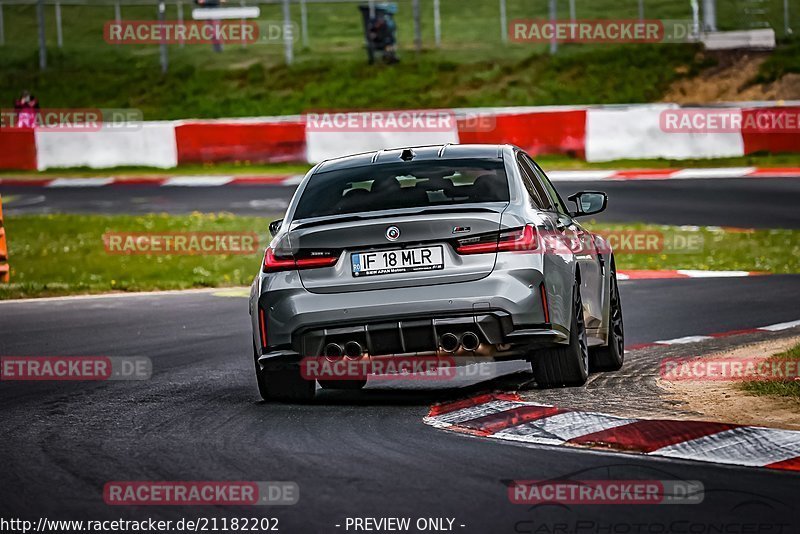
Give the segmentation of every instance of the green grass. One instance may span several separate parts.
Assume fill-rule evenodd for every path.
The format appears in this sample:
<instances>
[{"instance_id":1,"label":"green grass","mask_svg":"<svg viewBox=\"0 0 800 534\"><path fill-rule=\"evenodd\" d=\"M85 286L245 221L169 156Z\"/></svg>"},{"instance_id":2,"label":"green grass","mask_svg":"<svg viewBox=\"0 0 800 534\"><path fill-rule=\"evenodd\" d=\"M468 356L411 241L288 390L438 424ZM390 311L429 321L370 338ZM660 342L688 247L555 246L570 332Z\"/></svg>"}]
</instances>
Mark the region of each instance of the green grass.
<instances>
[{"instance_id":1,"label":"green grass","mask_svg":"<svg viewBox=\"0 0 800 534\"><path fill-rule=\"evenodd\" d=\"M181 289L248 285L257 271L266 238L269 218L239 217L223 214L193 214L184 216L160 215L128 216L72 215L46 215L7 217L5 221L7 231L12 283L0 286L0 299L114 291L142 291L158 289ZM252 255L210 255L206 256L162 255L115 255L106 253L102 238L105 232L222 232L227 231L256 232L260 237L259 252Z\"/></svg>"},{"instance_id":2,"label":"green grass","mask_svg":"<svg viewBox=\"0 0 800 534\"><path fill-rule=\"evenodd\" d=\"M741 388L745 391L758 395L788 397L800 400L800 380L758 380L746 382L741 384ZM799 344L786 351L772 356L766 361L784 361L791 360L797 365L800 361L800 344Z\"/></svg>"},{"instance_id":3,"label":"green grass","mask_svg":"<svg viewBox=\"0 0 800 534\"><path fill-rule=\"evenodd\" d=\"M771 229L736 232L704 227L693 229L670 226L640 224L600 224L589 221L582 224L592 231L617 233L622 232L656 232L664 236L665 249L654 253L617 250L615 256L618 269L623 270L643 269L652 270L670 269L731 270L756 271L780 274L800 274L800 231ZM683 246L689 238L697 240L694 245ZM675 247L668 244L675 243Z\"/></svg>"},{"instance_id":4,"label":"green grass","mask_svg":"<svg viewBox=\"0 0 800 534\"><path fill-rule=\"evenodd\" d=\"M262 253L241 256L117 255L106 253L102 238L106 232L194 232L237 231L256 232L260 237L259 251L266 246L269 217L240 217L227 214L155 215L139 216L115 215L27 215L6 218L12 283L0 286L0 299L117 291L137 291L249 285L258 268ZM704 248L699 254L617 254L618 269L670 269L749 270L782 273L800 273L800 232L785 230L767 230L750 233L730 233L700 228ZM653 225L608 225L589 222L586 226L595 231L659 231L669 234L686 234L687 230Z\"/></svg>"},{"instance_id":5,"label":"green grass","mask_svg":"<svg viewBox=\"0 0 800 534\"><path fill-rule=\"evenodd\" d=\"M393 67L380 66L368 67L361 58L345 57L334 61L316 54L290 67L281 64L255 63L243 68L216 68L176 58L170 72L164 76L137 57L127 58L118 51L96 52L76 57L65 53L54 56L52 68L43 74L29 67L30 59L0 62L0 101L10 103L23 87L35 93L44 108L136 108L146 120L162 119L284 115L314 110L341 109L434 108L531 105L642 103L658 100L674 80L696 73L707 63L699 59L695 45L644 45L593 48L552 58L529 51L493 59L459 60L443 52L425 52Z\"/></svg>"},{"instance_id":6,"label":"green grass","mask_svg":"<svg viewBox=\"0 0 800 534\"><path fill-rule=\"evenodd\" d=\"M123 177L129 176L144 177L148 176L157 177L179 175L269 175L305 174L313 165L300 163L252 164L242 163L219 163L213 164L182 165L176 168L167 170L144 167L118 167L106 169L74 168L65 169L55 168L42 171L28 171L0 170L0 178L7 177L35 179L53 177L95 177L99 175ZM635 160L620 160L592 163L562 155L544 155L536 157L536 161L547 171L554 170L629 169L708 168L753 166L758 167L800 167L800 154L754 154L749 156L729 158L686 160L651 159Z\"/></svg>"},{"instance_id":7,"label":"green grass","mask_svg":"<svg viewBox=\"0 0 800 534\"><path fill-rule=\"evenodd\" d=\"M442 0L442 47L435 49L430 0L422 0L424 52L414 52L411 0L400 0L398 17L401 64L391 67L366 65L360 17L354 3L309 4L309 47L295 43L296 63L291 67L284 66L282 45L228 45L222 54L213 53L209 45L169 46L170 70L165 76L160 73L158 45L120 46L106 44L102 36L103 24L113 18L113 5L62 5L64 49L57 49L52 7L47 7L48 70L42 74L37 68L36 13L34 5L4 5L6 45L0 49L0 101L7 107L24 87L33 91L45 107L138 108L146 119L274 115L318 109L354 109L571 104L632 103L658 100L673 80L694 74L709 64L693 45L564 45L554 58L546 54L546 44L501 43L497 0L470 0L467 10L462 0ZM636 3L612 0L578 1L579 18L636 18ZM646 18L690 20L690 3L672 0L647 0ZM547 17L547 3L543 0L508 0L508 20ZM719 22L722 30L748 27L740 5L719 5ZM774 55L770 73L792 70L797 57L791 44ZM154 6L123 6L124 20L153 20L156 15ZM767 0L765 20L782 33L782 0ZM282 20L280 5L262 4L261 22ZM567 2L559 2L559 18L567 18ZM176 19L177 9L170 3L167 18ZM299 8L293 5L292 20L299 24Z\"/></svg>"},{"instance_id":8,"label":"green grass","mask_svg":"<svg viewBox=\"0 0 800 534\"><path fill-rule=\"evenodd\" d=\"M753 81L756 83L770 83L776 81L786 74L793 73L800 73L800 39L786 40L784 45L780 47L761 65L758 75Z\"/></svg>"}]
</instances>

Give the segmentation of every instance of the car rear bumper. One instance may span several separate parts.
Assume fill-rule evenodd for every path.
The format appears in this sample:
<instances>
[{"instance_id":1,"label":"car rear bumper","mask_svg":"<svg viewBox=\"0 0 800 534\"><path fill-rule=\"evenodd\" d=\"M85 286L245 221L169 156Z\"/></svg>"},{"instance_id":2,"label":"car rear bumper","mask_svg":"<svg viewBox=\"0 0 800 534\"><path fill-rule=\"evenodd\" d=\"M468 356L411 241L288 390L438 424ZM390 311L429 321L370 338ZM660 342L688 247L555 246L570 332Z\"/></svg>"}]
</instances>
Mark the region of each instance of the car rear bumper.
<instances>
[{"instance_id":1,"label":"car rear bumper","mask_svg":"<svg viewBox=\"0 0 800 534\"><path fill-rule=\"evenodd\" d=\"M271 361L298 361L304 357L320 357L328 343L337 343L341 345L349 341L356 341L364 347L365 355L382 356L386 355L413 356L417 355L458 356L465 358L495 360L512 359L525 357L533 349L568 343L569 334L561 329L546 325L514 330L492 338L495 326L486 320L492 316L483 315L475 322L458 319L434 319L427 321L414 321L414 325L404 325L402 320L395 323L381 323L331 329L310 330L300 335L297 343L288 349L263 349L258 360L262 366ZM439 340L442 333L455 333L459 331L477 333L482 344L473 352L459 348L455 353L448 353L439 348L432 348L435 340ZM430 335L415 337L415 346L409 346L407 333L409 326L417 329L431 327ZM496 350L497 345L506 346L503 350ZM425 337L432 341L426 345Z\"/></svg>"},{"instance_id":2,"label":"car rear bumper","mask_svg":"<svg viewBox=\"0 0 800 534\"><path fill-rule=\"evenodd\" d=\"M482 344L543 345L566 342L565 328L547 323L543 309L540 288L542 273L536 269L524 269L502 275L498 272L476 281L407 288L328 294L311 293L287 279L264 279L261 284L267 287L260 295L257 304L265 312L267 347L262 347L260 360L292 356L319 356L328 343L359 342L370 355L409 354L437 351L441 334L452 333L459 337L468 331L477 334Z\"/></svg>"}]
</instances>

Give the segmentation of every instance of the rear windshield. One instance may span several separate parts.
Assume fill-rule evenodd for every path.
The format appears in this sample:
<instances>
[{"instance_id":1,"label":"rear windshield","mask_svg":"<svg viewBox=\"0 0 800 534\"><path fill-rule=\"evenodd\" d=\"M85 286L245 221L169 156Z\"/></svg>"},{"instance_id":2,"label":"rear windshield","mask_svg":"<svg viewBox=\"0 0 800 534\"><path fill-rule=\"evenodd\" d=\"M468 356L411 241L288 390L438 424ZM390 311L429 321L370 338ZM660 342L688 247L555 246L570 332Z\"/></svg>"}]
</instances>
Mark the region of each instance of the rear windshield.
<instances>
[{"instance_id":1,"label":"rear windshield","mask_svg":"<svg viewBox=\"0 0 800 534\"><path fill-rule=\"evenodd\" d=\"M299 219L384 210L449 205L472 204L492 202L507 202L509 198L508 184L502 160L461 159L457 160L407 162L375 165L318 173L311 177L299 201L294 218Z\"/></svg>"}]
</instances>

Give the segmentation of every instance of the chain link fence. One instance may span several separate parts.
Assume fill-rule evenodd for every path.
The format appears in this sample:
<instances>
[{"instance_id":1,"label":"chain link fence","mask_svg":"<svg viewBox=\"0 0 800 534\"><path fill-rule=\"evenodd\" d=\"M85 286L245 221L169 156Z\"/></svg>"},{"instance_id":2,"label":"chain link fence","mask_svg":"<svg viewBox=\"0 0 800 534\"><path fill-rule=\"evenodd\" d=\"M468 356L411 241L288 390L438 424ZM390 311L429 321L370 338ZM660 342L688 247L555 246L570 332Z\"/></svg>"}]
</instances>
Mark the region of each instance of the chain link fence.
<instances>
[{"instance_id":1,"label":"chain link fence","mask_svg":"<svg viewBox=\"0 0 800 534\"><path fill-rule=\"evenodd\" d=\"M487 59L505 55L518 48L530 53L531 45L509 42L509 23L517 19L543 19L574 20L619 19L623 20L652 19L690 22L694 18L709 29L728 30L772 28L779 40L800 27L800 3L795 0L675 0L671 2L645 0L395 0L398 44L401 53L438 50L443 53ZM104 40L103 27L109 21L155 21L161 16L168 21L191 20L195 5L187 0L109 0L94 1L68 0L0 0L0 48L7 57L21 57L41 48L39 42L45 42L47 51L63 50L63 54L84 54L89 57L106 47L128 48L132 59L154 52L160 45L113 45ZM257 22L290 23L294 29L289 50L280 42L271 42L272 47L255 44L229 45L248 49L247 55L275 61L290 61L324 55L352 54L366 47L359 5L368 2L356 0L229 0L224 7L257 6L261 9ZM163 68L167 53L194 54L202 61L215 61L213 52L222 48L179 43L161 47ZM539 50L555 52L557 47L542 45ZM46 54L41 49L40 62L46 64Z\"/></svg>"}]
</instances>

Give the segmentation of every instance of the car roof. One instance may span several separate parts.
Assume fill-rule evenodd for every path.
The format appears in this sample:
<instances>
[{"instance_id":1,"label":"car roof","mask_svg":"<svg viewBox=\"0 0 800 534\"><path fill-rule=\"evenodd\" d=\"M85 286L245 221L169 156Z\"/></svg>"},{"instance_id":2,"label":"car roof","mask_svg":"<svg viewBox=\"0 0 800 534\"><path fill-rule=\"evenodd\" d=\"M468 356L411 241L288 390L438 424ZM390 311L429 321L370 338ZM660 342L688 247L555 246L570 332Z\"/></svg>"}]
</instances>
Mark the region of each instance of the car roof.
<instances>
[{"instance_id":1,"label":"car roof","mask_svg":"<svg viewBox=\"0 0 800 534\"><path fill-rule=\"evenodd\" d=\"M441 145L434 145L396 148L369 152L342 157L325 161L318 165L315 172L322 172L394 162L406 161L432 161L446 159L502 159L503 150L510 145L470 144L443 144Z\"/></svg>"}]
</instances>

